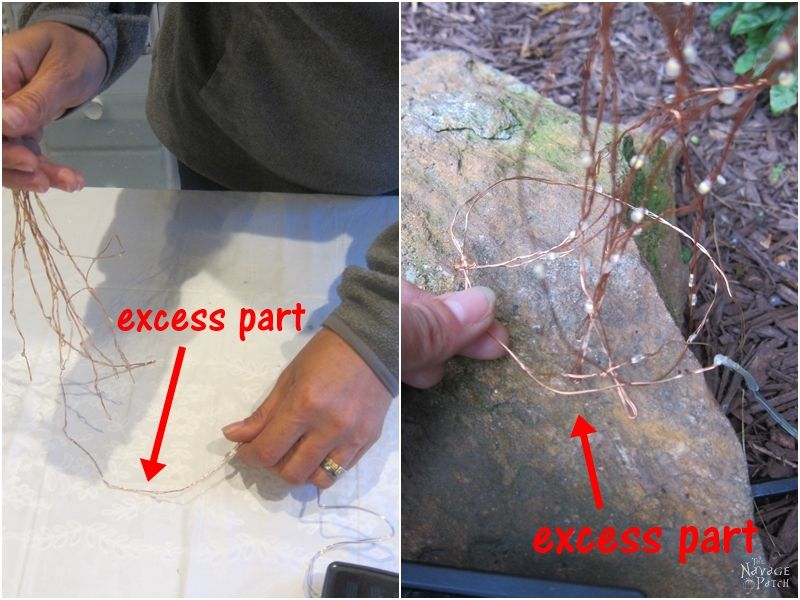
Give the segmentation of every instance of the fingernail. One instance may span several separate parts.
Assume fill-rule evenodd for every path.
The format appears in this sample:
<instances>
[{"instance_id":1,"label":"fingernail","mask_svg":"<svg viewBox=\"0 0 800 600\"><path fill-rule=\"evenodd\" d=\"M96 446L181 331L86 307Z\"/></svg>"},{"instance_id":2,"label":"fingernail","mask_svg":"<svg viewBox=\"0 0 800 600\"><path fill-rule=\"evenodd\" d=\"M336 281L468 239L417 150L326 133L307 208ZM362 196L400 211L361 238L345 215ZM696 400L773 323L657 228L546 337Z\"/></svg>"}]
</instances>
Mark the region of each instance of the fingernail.
<instances>
[{"instance_id":1,"label":"fingernail","mask_svg":"<svg viewBox=\"0 0 800 600\"><path fill-rule=\"evenodd\" d=\"M461 324L469 324L477 322L484 318L494 310L496 299L494 292L488 288L480 286L476 286L466 290L452 294L445 299L444 302Z\"/></svg>"},{"instance_id":2,"label":"fingernail","mask_svg":"<svg viewBox=\"0 0 800 600\"><path fill-rule=\"evenodd\" d=\"M57 178L64 186L65 191L70 192L76 191L79 187L79 180L76 174L70 169L66 168L62 168L57 171Z\"/></svg>"},{"instance_id":3,"label":"fingernail","mask_svg":"<svg viewBox=\"0 0 800 600\"><path fill-rule=\"evenodd\" d=\"M244 421L238 421L225 426L221 429L224 435L228 435L234 432L240 428L244 425Z\"/></svg>"},{"instance_id":4,"label":"fingernail","mask_svg":"<svg viewBox=\"0 0 800 600\"><path fill-rule=\"evenodd\" d=\"M21 109L12 105L3 106L3 114L2 116L4 125L15 130L22 128L25 124L25 116Z\"/></svg>"}]
</instances>

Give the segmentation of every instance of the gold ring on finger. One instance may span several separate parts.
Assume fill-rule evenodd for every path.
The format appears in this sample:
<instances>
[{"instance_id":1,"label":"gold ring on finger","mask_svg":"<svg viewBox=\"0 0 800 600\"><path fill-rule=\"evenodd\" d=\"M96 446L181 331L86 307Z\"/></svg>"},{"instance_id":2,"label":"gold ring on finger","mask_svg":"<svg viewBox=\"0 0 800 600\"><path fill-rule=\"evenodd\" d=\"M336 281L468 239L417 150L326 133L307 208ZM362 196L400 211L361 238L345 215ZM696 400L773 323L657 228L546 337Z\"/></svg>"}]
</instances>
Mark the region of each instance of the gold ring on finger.
<instances>
[{"instance_id":1,"label":"gold ring on finger","mask_svg":"<svg viewBox=\"0 0 800 600\"><path fill-rule=\"evenodd\" d=\"M336 480L347 472L344 468L329 457L326 457L319 466L324 472L334 480Z\"/></svg>"}]
</instances>

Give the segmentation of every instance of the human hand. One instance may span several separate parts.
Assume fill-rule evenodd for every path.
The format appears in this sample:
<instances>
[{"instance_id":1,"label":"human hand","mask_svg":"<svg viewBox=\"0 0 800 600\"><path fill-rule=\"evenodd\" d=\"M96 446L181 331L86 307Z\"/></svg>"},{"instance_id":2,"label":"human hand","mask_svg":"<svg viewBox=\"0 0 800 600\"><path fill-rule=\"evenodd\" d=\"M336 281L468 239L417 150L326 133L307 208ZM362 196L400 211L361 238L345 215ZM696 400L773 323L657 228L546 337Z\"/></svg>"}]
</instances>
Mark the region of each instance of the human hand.
<instances>
[{"instance_id":1,"label":"human hand","mask_svg":"<svg viewBox=\"0 0 800 600\"><path fill-rule=\"evenodd\" d=\"M351 469L379 437L392 397L371 369L356 352L333 331L323 328L300 352L279 377L275 386L266 399L250 417L224 427L223 432L227 439L242 443L238 451L239 458L248 465L272 469L291 485L298 485L308 481L320 488L330 487L335 481L318 466L327 456L346 469Z\"/></svg>"},{"instance_id":2,"label":"human hand","mask_svg":"<svg viewBox=\"0 0 800 600\"><path fill-rule=\"evenodd\" d=\"M106 70L106 57L96 41L87 34L64 24L52 22L41 22L3 37L3 109L2 122L3 144L3 186L42 193L52 186L69 192L81 188L85 183L82 175L76 170L53 163L41 155L38 144L44 127L59 117L68 109L81 105L95 94L103 80Z\"/></svg>"},{"instance_id":3,"label":"human hand","mask_svg":"<svg viewBox=\"0 0 800 600\"><path fill-rule=\"evenodd\" d=\"M483 287L473 287L464 291L434 296L402 280L401 303L401 378L403 382L418 388L431 387L440 381L444 375L446 361L457 354L475 359L488 360L500 357L505 351L495 340L508 344L508 331L494 318L495 296L491 289Z\"/></svg>"}]
</instances>

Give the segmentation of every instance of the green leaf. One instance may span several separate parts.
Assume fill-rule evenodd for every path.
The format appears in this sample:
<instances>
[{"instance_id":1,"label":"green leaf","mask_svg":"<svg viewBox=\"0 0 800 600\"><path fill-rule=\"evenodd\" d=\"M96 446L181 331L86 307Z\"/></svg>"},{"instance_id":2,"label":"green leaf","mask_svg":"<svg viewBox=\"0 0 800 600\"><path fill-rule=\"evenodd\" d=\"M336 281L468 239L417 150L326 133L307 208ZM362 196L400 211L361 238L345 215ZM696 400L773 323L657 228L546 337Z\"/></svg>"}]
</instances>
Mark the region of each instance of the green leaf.
<instances>
[{"instance_id":1,"label":"green leaf","mask_svg":"<svg viewBox=\"0 0 800 600\"><path fill-rule=\"evenodd\" d=\"M755 61L759 54L754 50L749 50L742 54L737 60L734 66L734 70L736 74L741 75L751 70Z\"/></svg>"},{"instance_id":2,"label":"green leaf","mask_svg":"<svg viewBox=\"0 0 800 600\"><path fill-rule=\"evenodd\" d=\"M752 77L757 77L761 75L766 69L768 67L771 60L771 55L768 53L762 52L758 58L754 63L752 67Z\"/></svg>"},{"instance_id":3,"label":"green leaf","mask_svg":"<svg viewBox=\"0 0 800 600\"><path fill-rule=\"evenodd\" d=\"M751 12L756 10L762 7L766 3L760 2L755 2L753 3L743 3L742 8L743 12Z\"/></svg>"},{"instance_id":4,"label":"green leaf","mask_svg":"<svg viewBox=\"0 0 800 600\"><path fill-rule=\"evenodd\" d=\"M748 49L752 49L760 52L763 48L763 44L766 32L765 28L758 28L747 33L746 41L746 45Z\"/></svg>"},{"instance_id":5,"label":"green leaf","mask_svg":"<svg viewBox=\"0 0 800 600\"><path fill-rule=\"evenodd\" d=\"M773 22L766 34L764 40L764 45L769 45L777 39L779 35L783 33L787 28L793 11L787 11L780 19Z\"/></svg>"},{"instance_id":6,"label":"green leaf","mask_svg":"<svg viewBox=\"0 0 800 600\"><path fill-rule=\"evenodd\" d=\"M681 253L681 257L684 264L688 264L691 259L692 253L691 249L687 248L682 248Z\"/></svg>"},{"instance_id":7,"label":"green leaf","mask_svg":"<svg viewBox=\"0 0 800 600\"><path fill-rule=\"evenodd\" d=\"M715 29L735 12L740 7L735 3L719 3L710 15L710 23L713 29Z\"/></svg>"},{"instance_id":8,"label":"green leaf","mask_svg":"<svg viewBox=\"0 0 800 600\"><path fill-rule=\"evenodd\" d=\"M773 4L766 7L758 13L764 25L780 20L784 15L792 13L787 8L778 4Z\"/></svg>"},{"instance_id":9,"label":"green leaf","mask_svg":"<svg viewBox=\"0 0 800 600\"><path fill-rule=\"evenodd\" d=\"M737 15L731 28L731 35L740 35L751 31L758 28L764 24L764 23L759 15L750 13L741 13Z\"/></svg>"},{"instance_id":10,"label":"green leaf","mask_svg":"<svg viewBox=\"0 0 800 600\"><path fill-rule=\"evenodd\" d=\"M797 104L798 85L796 80L792 85L788 86L780 85L775 85L770 88L770 106L773 112L777 114L785 111Z\"/></svg>"},{"instance_id":11,"label":"green leaf","mask_svg":"<svg viewBox=\"0 0 800 600\"><path fill-rule=\"evenodd\" d=\"M785 165L783 163L779 163L773 167L770 174L769 179L769 183L775 184L779 180L783 173L785 169Z\"/></svg>"}]
</instances>

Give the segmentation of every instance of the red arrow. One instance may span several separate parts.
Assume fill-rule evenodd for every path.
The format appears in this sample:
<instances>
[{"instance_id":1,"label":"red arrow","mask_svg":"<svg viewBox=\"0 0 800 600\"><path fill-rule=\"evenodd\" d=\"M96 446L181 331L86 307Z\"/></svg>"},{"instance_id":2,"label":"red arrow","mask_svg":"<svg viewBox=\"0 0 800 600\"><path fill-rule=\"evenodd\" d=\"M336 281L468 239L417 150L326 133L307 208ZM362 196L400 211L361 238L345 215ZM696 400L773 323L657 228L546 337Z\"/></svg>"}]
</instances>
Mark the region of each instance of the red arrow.
<instances>
[{"instance_id":1,"label":"red arrow","mask_svg":"<svg viewBox=\"0 0 800 600\"><path fill-rule=\"evenodd\" d=\"M590 423L585 420L582 416L578 415L570 437L581 437L581 440L590 482L592 488L595 504L597 509L603 509L603 503L591 450L588 436L592 433L596 433L596 431Z\"/></svg>"},{"instance_id":2,"label":"red arrow","mask_svg":"<svg viewBox=\"0 0 800 600\"><path fill-rule=\"evenodd\" d=\"M161 416L151 455L149 460L144 458L140 459L146 478L149 481L159 473L166 465L157 461L166 427L172 402L176 388L185 352L185 347L179 346Z\"/></svg>"}]
</instances>

